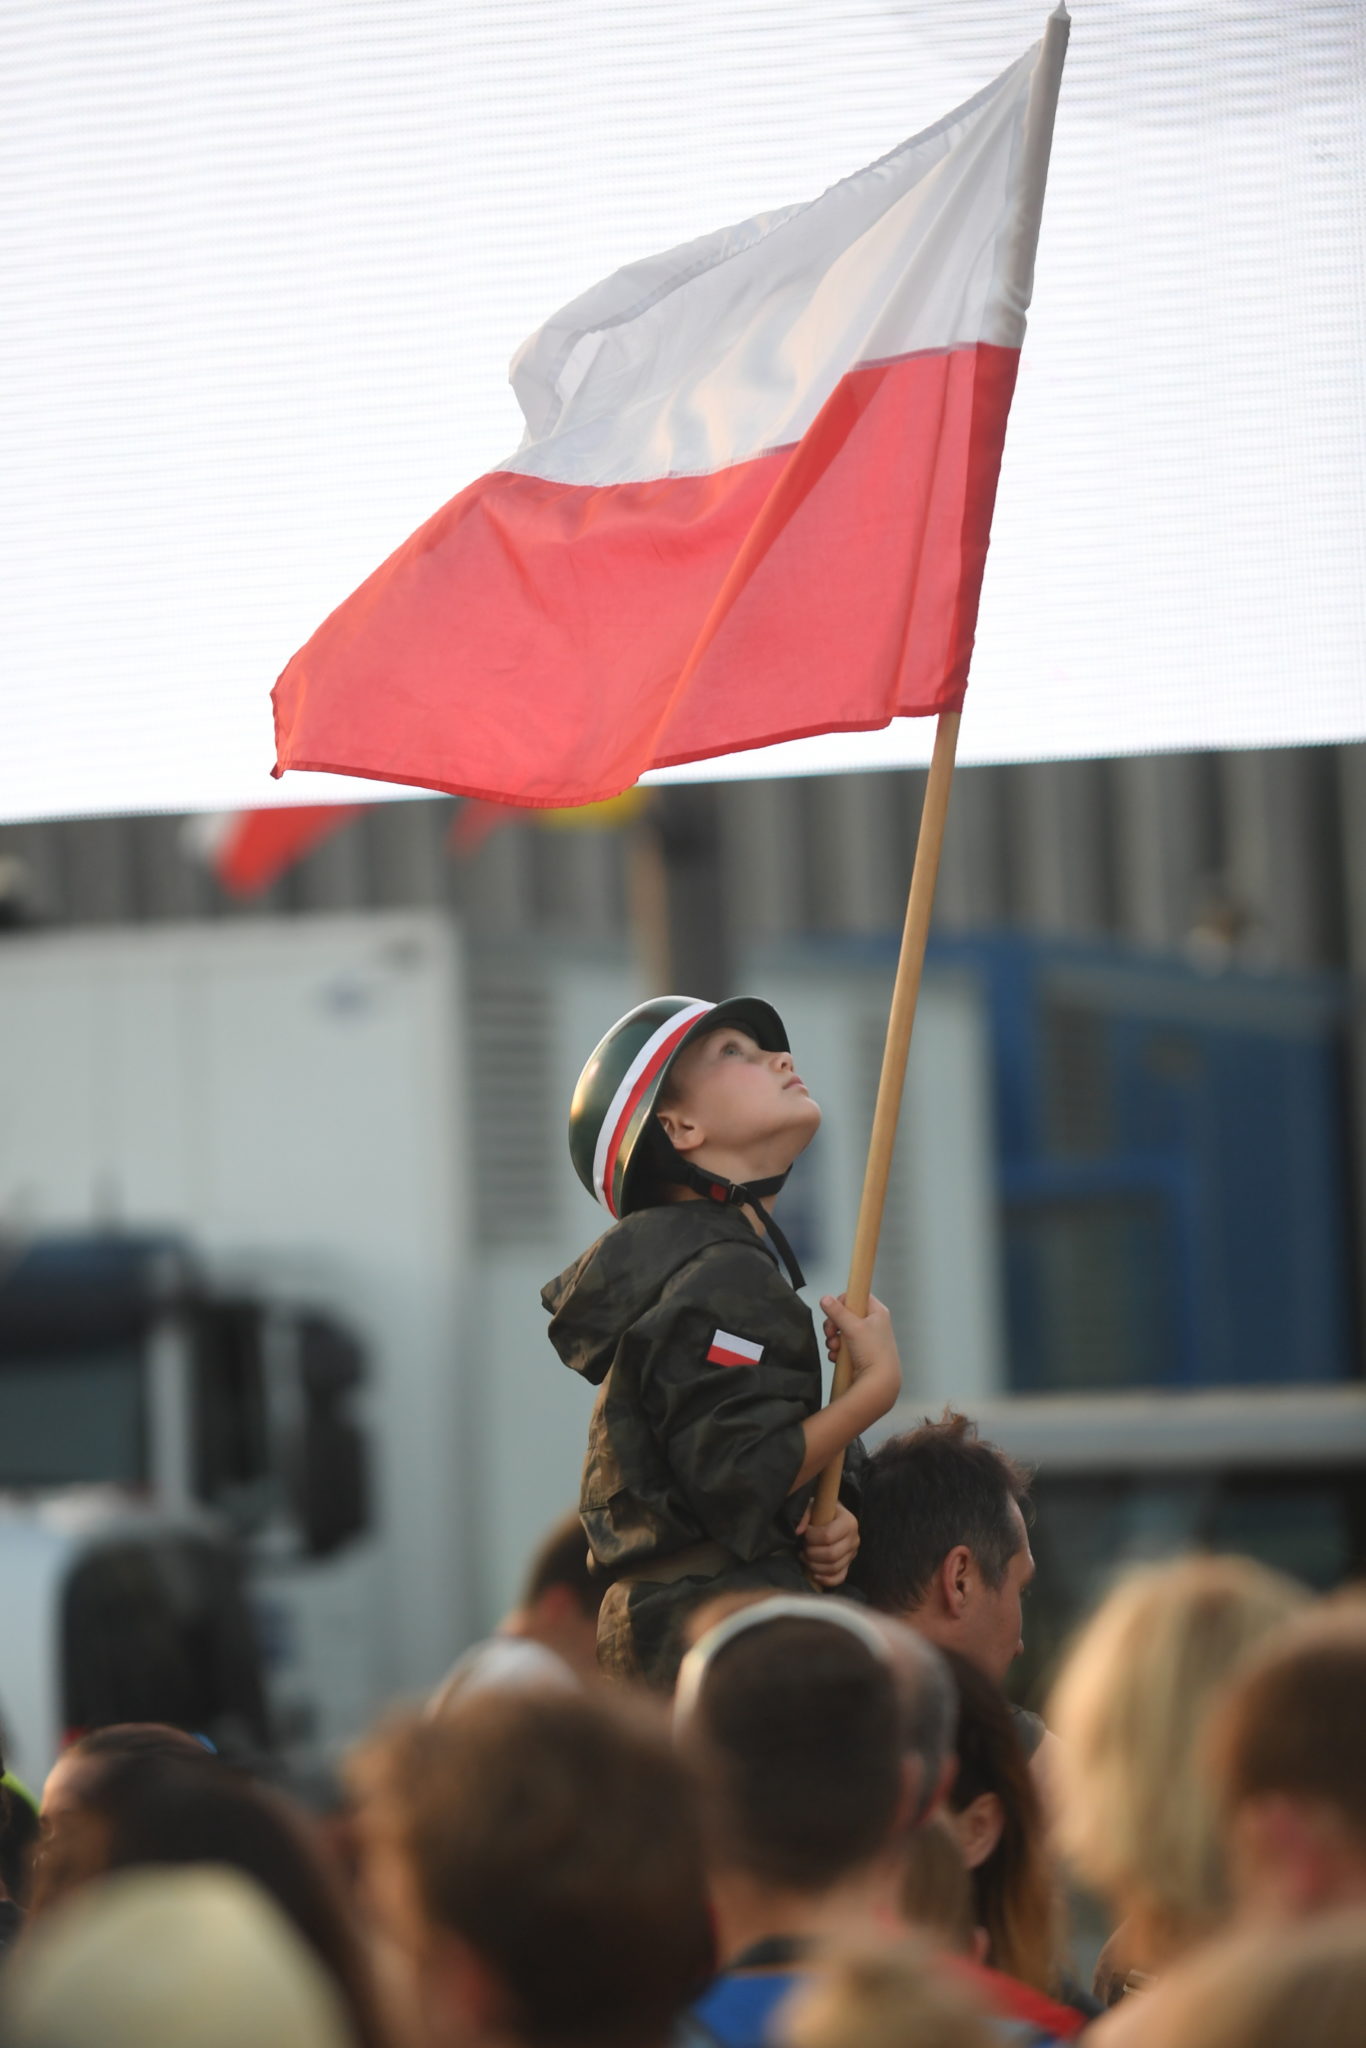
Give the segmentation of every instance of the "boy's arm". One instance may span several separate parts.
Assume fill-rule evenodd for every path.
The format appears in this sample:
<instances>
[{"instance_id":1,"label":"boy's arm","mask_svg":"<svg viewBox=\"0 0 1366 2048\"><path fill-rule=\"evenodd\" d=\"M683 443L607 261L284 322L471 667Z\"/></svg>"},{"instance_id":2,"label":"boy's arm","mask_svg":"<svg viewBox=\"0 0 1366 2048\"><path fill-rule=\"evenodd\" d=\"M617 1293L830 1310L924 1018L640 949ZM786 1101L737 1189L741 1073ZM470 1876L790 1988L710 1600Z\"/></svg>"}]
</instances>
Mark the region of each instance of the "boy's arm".
<instances>
[{"instance_id":1,"label":"boy's arm","mask_svg":"<svg viewBox=\"0 0 1366 2048\"><path fill-rule=\"evenodd\" d=\"M872 1298L865 1318L853 1315L841 1298L825 1297L821 1300L832 1357L842 1343L848 1346L854 1378L846 1391L802 1423L806 1451L790 1490L794 1492L807 1484L859 1435L893 1407L901 1390L901 1366L890 1318L884 1305Z\"/></svg>"}]
</instances>

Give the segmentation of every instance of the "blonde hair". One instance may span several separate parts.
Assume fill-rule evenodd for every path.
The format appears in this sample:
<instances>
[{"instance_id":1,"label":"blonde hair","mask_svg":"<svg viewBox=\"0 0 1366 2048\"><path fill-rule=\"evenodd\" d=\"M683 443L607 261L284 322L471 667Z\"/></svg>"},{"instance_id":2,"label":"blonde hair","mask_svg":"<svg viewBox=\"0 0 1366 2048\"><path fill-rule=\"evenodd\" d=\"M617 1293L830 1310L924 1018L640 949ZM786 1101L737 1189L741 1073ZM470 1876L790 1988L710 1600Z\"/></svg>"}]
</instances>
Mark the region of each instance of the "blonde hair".
<instances>
[{"instance_id":1,"label":"blonde hair","mask_svg":"<svg viewBox=\"0 0 1366 2048\"><path fill-rule=\"evenodd\" d=\"M908 1941L875 1946L871 1944L834 1951L779 2010L775 2034L785 2048L847 2048L854 2041L862 2048L1000 2048L998 2031L965 1990L921 1943Z\"/></svg>"},{"instance_id":2,"label":"blonde hair","mask_svg":"<svg viewBox=\"0 0 1366 2048\"><path fill-rule=\"evenodd\" d=\"M1262 1928L1219 1942L1173 1972L1145 2003L1144 2017L1151 2020L1150 2038L1169 2048L1319 2048L1360 2048L1366 2001L1366 1911L1355 1909L1275 1931Z\"/></svg>"},{"instance_id":3,"label":"blonde hair","mask_svg":"<svg viewBox=\"0 0 1366 2048\"><path fill-rule=\"evenodd\" d=\"M221 1866L119 1870L84 1888L26 1933L5 1967L0 1989L0 2035L9 2048L144 2048L153 2043L181 2043L183 2048L354 2048L355 2037L334 1981L275 1904L243 1874Z\"/></svg>"},{"instance_id":4,"label":"blonde hair","mask_svg":"<svg viewBox=\"0 0 1366 2048\"><path fill-rule=\"evenodd\" d=\"M1059 1740L1055 1756L1058 1842L1084 1879L1124 1912L1140 1916L1155 1947L1173 1954L1220 1922L1227 1908L1216 1801L1204 1754L1206 1722L1226 1683L1258 1642L1302 1608L1309 1596L1296 1583L1243 1557L1197 1556L1136 1571L1117 1585L1076 1640L1052 1693L1047 1718Z\"/></svg>"}]
</instances>

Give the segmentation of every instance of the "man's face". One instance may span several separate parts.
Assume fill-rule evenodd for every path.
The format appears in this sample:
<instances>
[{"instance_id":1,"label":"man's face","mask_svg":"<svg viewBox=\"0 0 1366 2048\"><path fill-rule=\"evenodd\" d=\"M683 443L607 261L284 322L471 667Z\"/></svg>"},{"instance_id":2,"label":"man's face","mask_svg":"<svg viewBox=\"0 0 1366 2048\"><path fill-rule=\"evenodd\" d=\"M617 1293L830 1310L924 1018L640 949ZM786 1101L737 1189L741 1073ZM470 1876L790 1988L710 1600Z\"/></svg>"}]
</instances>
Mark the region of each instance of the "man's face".
<instances>
[{"instance_id":1,"label":"man's face","mask_svg":"<svg viewBox=\"0 0 1366 2048\"><path fill-rule=\"evenodd\" d=\"M723 1159L747 1161L750 1176L785 1170L816 1133L821 1113L794 1068L790 1052L765 1052L747 1032L732 1026L707 1033L684 1048L671 1067L668 1093L660 1110L661 1122L679 1150L692 1152L721 1171Z\"/></svg>"},{"instance_id":2,"label":"man's face","mask_svg":"<svg viewBox=\"0 0 1366 2048\"><path fill-rule=\"evenodd\" d=\"M990 1587L973 1562L969 1584L969 1597L961 1613L962 1629L956 1646L998 1684L1003 1684L1011 1664L1022 1649L1022 1607L1025 1590L1033 1579L1036 1569L1029 1543L1027 1528L1018 1504L1011 1501L1009 1513L1019 1539L1000 1586Z\"/></svg>"}]
</instances>

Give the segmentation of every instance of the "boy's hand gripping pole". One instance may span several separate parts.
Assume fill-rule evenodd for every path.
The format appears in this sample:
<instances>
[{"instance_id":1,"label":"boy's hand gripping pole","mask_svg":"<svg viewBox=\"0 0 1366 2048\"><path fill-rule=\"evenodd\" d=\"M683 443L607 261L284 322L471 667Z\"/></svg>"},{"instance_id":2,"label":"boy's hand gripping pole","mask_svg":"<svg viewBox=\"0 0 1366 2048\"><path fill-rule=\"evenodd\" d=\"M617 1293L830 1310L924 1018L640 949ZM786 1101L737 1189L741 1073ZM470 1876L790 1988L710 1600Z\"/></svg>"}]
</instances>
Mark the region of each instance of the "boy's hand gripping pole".
<instances>
[{"instance_id":1,"label":"boy's hand gripping pole","mask_svg":"<svg viewBox=\"0 0 1366 2048\"><path fill-rule=\"evenodd\" d=\"M947 816L961 713L940 713L927 782L863 1186L850 1263L845 1300L856 1316L867 1314L902 1099L906 1067L916 1009ZM830 1522L837 1506L843 1465L842 1451L819 1476L811 1517L814 1526ZM847 1389L853 1377L847 1345L842 1344L836 1358L831 1389L832 1401Z\"/></svg>"}]
</instances>

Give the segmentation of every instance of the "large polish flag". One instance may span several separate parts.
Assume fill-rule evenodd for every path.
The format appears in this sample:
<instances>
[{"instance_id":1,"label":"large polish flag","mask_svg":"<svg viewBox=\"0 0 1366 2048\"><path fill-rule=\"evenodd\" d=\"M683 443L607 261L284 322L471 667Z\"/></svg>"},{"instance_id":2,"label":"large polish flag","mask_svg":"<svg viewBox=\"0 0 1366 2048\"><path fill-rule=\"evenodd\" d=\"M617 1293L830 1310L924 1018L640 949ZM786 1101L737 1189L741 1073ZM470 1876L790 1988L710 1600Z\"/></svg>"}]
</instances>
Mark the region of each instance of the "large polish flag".
<instances>
[{"instance_id":1,"label":"large polish flag","mask_svg":"<svg viewBox=\"0 0 1366 2048\"><path fill-rule=\"evenodd\" d=\"M1000 457L1024 330L1068 20L1060 5L1040 43L955 113L811 202L760 216L619 271L558 313L517 352L510 376L527 425L520 450L437 512L325 621L276 684L277 767L351 773L521 805L564 806L606 800L652 769L822 732L882 727L894 718L958 708L966 685Z\"/></svg>"}]
</instances>

